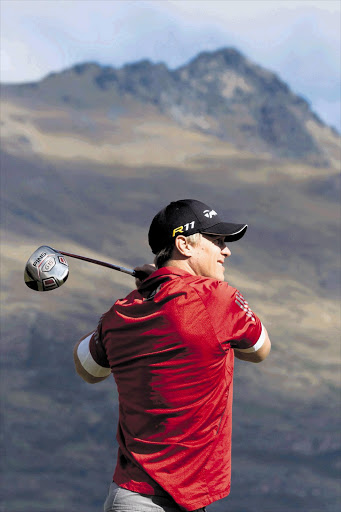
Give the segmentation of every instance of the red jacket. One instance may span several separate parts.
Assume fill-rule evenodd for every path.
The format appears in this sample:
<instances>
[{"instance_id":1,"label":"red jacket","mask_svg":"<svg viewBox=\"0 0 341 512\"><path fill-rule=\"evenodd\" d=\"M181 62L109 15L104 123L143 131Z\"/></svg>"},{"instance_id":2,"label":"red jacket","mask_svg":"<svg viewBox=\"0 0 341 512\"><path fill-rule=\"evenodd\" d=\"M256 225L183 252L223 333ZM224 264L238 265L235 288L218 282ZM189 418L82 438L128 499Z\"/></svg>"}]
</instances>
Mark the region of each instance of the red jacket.
<instances>
[{"instance_id":1,"label":"red jacket","mask_svg":"<svg viewBox=\"0 0 341 512\"><path fill-rule=\"evenodd\" d=\"M227 283L189 274L176 268L168 267L158 270L145 280L142 287L117 302L102 318L90 344L91 355L99 365L111 367L118 388L119 400L119 420L117 437L119 450L114 480L118 485L133 491L153 495L169 494L184 510L193 510L207 505L228 495L230 490L233 376L234 356L231 346L246 349L255 345L261 335L262 325L238 291Z\"/></svg>"}]
</instances>

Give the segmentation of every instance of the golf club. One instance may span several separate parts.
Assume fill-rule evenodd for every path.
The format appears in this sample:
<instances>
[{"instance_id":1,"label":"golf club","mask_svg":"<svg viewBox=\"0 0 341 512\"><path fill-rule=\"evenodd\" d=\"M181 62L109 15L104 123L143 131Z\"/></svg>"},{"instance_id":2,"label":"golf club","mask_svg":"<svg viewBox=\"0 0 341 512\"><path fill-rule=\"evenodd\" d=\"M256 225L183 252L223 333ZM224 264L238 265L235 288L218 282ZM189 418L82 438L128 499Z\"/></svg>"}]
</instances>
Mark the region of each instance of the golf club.
<instances>
[{"instance_id":1,"label":"golf club","mask_svg":"<svg viewBox=\"0 0 341 512\"><path fill-rule=\"evenodd\" d=\"M67 281L69 273L69 268L65 256L71 257L99 265L125 273L137 278L141 277L145 277L145 273L137 271L91 258L57 250L47 246L40 246L30 257L26 263L24 276L25 284L31 289L38 291L49 291L58 288Z\"/></svg>"}]
</instances>

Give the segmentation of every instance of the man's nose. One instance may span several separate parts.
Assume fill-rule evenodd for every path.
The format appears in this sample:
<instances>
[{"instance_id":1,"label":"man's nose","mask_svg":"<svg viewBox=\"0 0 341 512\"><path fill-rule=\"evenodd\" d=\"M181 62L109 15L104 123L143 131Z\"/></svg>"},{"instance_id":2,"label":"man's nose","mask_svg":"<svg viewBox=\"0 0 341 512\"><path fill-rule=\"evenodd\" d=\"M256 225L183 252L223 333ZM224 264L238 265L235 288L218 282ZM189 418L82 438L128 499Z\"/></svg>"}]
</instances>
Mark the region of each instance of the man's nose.
<instances>
[{"instance_id":1,"label":"man's nose","mask_svg":"<svg viewBox=\"0 0 341 512\"><path fill-rule=\"evenodd\" d=\"M224 249L222 250L222 254L227 257L231 256L231 252L229 248L225 245Z\"/></svg>"}]
</instances>

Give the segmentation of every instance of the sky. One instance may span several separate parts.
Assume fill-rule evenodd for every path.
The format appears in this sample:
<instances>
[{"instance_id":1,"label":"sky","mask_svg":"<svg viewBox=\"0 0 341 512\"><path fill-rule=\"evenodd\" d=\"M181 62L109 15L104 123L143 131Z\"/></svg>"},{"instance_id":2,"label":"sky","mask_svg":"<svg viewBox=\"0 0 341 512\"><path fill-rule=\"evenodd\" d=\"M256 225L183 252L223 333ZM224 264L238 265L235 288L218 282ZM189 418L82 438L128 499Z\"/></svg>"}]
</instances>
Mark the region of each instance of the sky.
<instances>
[{"instance_id":1,"label":"sky","mask_svg":"<svg viewBox=\"0 0 341 512\"><path fill-rule=\"evenodd\" d=\"M173 69L187 63L201 51L212 51L225 47L234 47L255 63L274 72L287 83L293 92L305 98L311 105L312 110L327 124L341 130L340 72L341 68L340 46L341 20L341 1L335 0L127 0L0 0L0 82L15 83L38 81L51 72L57 72L82 62L95 61L101 64L116 67L143 59L166 63L169 68Z\"/></svg>"}]
</instances>

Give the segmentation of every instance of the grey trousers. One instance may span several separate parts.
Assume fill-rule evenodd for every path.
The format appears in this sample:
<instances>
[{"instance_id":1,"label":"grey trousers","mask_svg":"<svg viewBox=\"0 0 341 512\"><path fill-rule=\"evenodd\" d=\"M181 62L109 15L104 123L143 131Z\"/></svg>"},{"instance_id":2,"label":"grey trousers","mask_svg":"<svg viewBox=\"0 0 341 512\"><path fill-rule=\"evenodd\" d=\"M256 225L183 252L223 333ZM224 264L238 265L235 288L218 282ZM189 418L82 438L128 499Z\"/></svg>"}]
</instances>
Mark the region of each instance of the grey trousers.
<instances>
[{"instance_id":1,"label":"grey trousers","mask_svg":"<svg viewBox=\"0 0 341 512\"><path fill-rule=\"evenodd\" d=\"M127 490L118 486L113 482L110 486L108 496L104 505L104 512L181 512L184 510L180 507L170 498L158 496L154 496L137 493ZM200 508L192 512L205 512L205 508Z\"/></svg>"}]
</instances>

